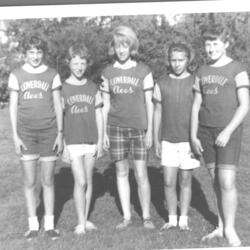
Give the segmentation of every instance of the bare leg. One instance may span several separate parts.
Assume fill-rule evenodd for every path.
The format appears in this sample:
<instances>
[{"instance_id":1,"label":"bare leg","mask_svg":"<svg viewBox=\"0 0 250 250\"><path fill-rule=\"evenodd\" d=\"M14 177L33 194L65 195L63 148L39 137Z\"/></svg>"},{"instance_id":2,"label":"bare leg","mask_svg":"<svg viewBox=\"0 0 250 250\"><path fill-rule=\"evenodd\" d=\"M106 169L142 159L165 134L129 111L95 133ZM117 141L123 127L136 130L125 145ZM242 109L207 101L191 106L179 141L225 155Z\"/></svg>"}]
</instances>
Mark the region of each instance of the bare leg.
<instances>
[{"instance_id":1,"label":"bare leg","mask_svg":"<svg viewBox=\"0 0 250 250\"><path fill-rule=\"evenodd\" d=\"M55 198L54 187L54 177L55 161L47 161L49 162L43 161L45 162L41 162L41 177L43 189L43 195L45 210L45 215L54 215L54 202Z\"/></svg>"},{"instance_id":2,"label":"bare leg","mask_svg":"<svg viewBox=\"0 0 250 250\"><path fill-rule=\"evenodd\" d=\"M27 209L29 220L29 229L32 230L38 230L39 226L38 221L36 217L36 197L35 190L37 171L37 160L34 160L30 161L21 161L23 175L24 187L24 194L26 202ZM30 222L30 218L36 218L34 222Z\"/></svg>"},{"instance_id":3,"label":"bare leg","mask_svg":"<svg viewBox=\"0 0 250 250\"><path fill-rule=\"evenodd\" d=\"M214 196L213 194L214 201L216 205L217 210L218 222L218 227L210 233L206 235L202 238L202 242L204 240L208 240L212 239L216 237L223 237L223 225L222 214L220 198L220 190L218 184L218 179L215 168L215 163L210 163L205 166L208 168L211 178L214 191Z\"/></svg>"},{"instance_id":4,"label":"bare leg","mask_svg":"<svg viewBox=\"0 0 250 250\"><path fill-rule=\"evenodd\" d=\"M221 192L221 199L222 209L224 217L224 233L227 240L230 246L232 246L236 247L241 245L241 242L239 237L236 232L235 227L235 218L237 206L237 192L235 184L235 170L229 169L224 165L223 164L223 168L219 168L218 176Z\"/></svg>"},{"instance_id":5,"label":"bare leg","mask_svg":"<svg viewBox=\"0 0 250 250\"><path fill-rule=\"evenodd\" d=\"M169 217L169 222L164 224L161 228L160 231L164 231L163 230L172 228L177 226L177 197L176 186L178 170L178 167L171 167L163 166L164 182L164 188L165 198L167 202L167 205Z\"/></svg>"},{"instance_id":6,"label":"bare leg","mask_svg":"<svg viewBox=\"0 0 250 250\"><path fill-rule=\"evenodd\" d=\"M92 222L88 221L89 212L91 201L93 189L93 173L95 162L95 157L92 156L94 155L88 154L86 155L85 156L84 163L86 174L87 185L86 194L85 215L86 221L86 230L93 230L97 229L95 225Z\"/></svg>"},{"instance_id":7,"label":"bare leg","mask_svg":"<svg viewBox=\"0 0 250 250\"><path fill-rule=\"evenodd\" d=\"M180 182L179 180L180 186L180 219L183 218L187 218L189 208L191 200L192 188L191 186L192 182L192 170L180 170ZM185 222L180 220L179 221L179 225L181 230L189 230L188 223L187 219L186 220Z\"/></svg>"},{"instance_id":8,"label":"bare leg","mask_svg":"<svg viewBox=\"0 0 250 250\"><path fill-rule=\"evenodd\" d=\"M144 222L144 227L148 229L154 229L155 227L152 221L151 222L150 211L151 191L148 176L146 161L142 160L134 160L135 173L135 177L137 182L138 190L138 194L142 211L142 215Z\"/></svg>"},{"instance_id":9,"label":"bare leg","mask_svg":"<svg viewBox=\"0 0 250 250\"><path fill-rule=\"evenodd\" d=\"M148 175L147 171L146 162L144 161L138 160L134 160L135 171L135 175L138 187L138 194L142 210L142 216L145 220L145 218L150 218L150 207L151 191L149 183Z\"/></svg>"},{"instance_id":10,"label":"bare leg","mask_svg":"<svg viewBox=\"0 0 250 250\"><path fill-rule=\"evenodd\" d=\"M130 201L130 195L129 176L129 164L127 159L119 161L116 162L116 170L117 186L120 200L122 208L124 220L129 221L131 220ZM125 224L122 223L117 226L117 228L123 228Z\"/></svg>"},{"instance_id":11,"label":"bare leg","mask_svg":"<svg viewBox=\"0 0 250 250\"><path fill-rule=\"evenodd\" d=\"M72 160L72 170L74 178L74 194L73 192L77 216L78 218L78 225L75 230L75 233L80 234L84 234L85 232L86 223L85 214L86 197L85 195L87 183L86 182L86 175L83 163L83 160L81 156L77 156L79 157L73 157Z\"/></svg>"}]
</instances>

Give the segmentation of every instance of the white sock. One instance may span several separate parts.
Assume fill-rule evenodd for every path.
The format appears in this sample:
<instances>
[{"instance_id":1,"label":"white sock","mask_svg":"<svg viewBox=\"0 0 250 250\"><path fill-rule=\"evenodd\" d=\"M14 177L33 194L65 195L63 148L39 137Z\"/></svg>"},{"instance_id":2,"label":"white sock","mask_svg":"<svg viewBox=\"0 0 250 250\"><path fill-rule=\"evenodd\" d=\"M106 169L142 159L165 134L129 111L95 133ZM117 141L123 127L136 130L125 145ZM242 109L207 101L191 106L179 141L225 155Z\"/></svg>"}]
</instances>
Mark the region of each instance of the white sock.
<instances>
[{"instance_id":1,"label":"white sock","mask_svg":"<svg viewBox=\"0 0 250 250\"><path fill-rule=\"evenodd\" d=\"M44 227L45 231L51 230L54 229L54 215L45 215L44 218Z\"/></svg>"},{"instance_id":2,"label":"white sock","mask_svg":"<svg viewBox=\"0 0 250 250\"><path fill-rule=\"evenodd\" d=\"M37 216L31 216L33 217L28 217L29 230L34 230L38 231L39 229L39 224Z\"/></svg>"},{"instance_id":3,"label":"white sock","mask_svg":"<svg viewBox=\"0 0 250 250\"><path fill-rule=\"evenodd\" d=\"M177 226L177 215L171 215L167 216L169 217L169 224L176 226Z\"/></svg>"},{"instance_id":4,"label":"white sock","mask_svg":"<svg viewBox=\"0 0 250 250\"><path fill-rule=\"evenodd\" d=\"M188 225L188 216L180 216L179 219L179 225L183 225L182 226L184 225Z\"/></svg>"}]
</instances>

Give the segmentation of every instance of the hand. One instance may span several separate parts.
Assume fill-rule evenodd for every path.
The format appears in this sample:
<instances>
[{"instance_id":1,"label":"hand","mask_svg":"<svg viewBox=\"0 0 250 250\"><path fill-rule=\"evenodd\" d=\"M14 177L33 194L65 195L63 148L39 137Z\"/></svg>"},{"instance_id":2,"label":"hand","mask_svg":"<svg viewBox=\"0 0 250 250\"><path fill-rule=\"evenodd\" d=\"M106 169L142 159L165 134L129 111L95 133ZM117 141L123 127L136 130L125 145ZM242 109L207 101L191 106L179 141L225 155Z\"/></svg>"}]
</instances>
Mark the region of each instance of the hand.
<instances>
[{"instance_id":1,"label":"hand","mask_svg":"<svg viewBox=\"0 0 250 250\"><path fill-rule=\"evenodd\" d=\"M104 133L103 145L103 149L107 151L110 147L110 143L109 138L107 134L108 133Z\"/></svg>"},{"instance_id":2,"label":"hand","mask_svg":"<svg viewBox=\"0 0 250 250\"><path fill-rule=\"evenodd\" d=\"M96 149L95 157L98 159L102 157L104 153L103 150L103 144L102 140L100 141L98 141Z\"/></svg>"},{"instance_id":3,"label":"hand","mask_svg":"<svg viewBox=\"0 0 250 250\"><path fill-rule=\"evenodd\" d=\"M17 155L21 155L22 151L22 149L27 150L27 148L21 139L17 136L15 138L14 136L14 141L15 151Z\"/></svg>"},{"instance_id":4,"label":"hand","mask_svg":"<svg viewBox=\"0 0 250 250\"><path fill-rule=\"evenodd\" d=\"M57 135L55 142L53 146L53 151L57 150L56 151L57 155L61 154L63 150L63 134L59 132Z\"/></svg>"},{"instance_id":5,"label":"hand","mask_svg":"<svg viewBox=\"0 0 250 250\"><path fill-rule=\"evenodd\" d=\"M161 158L161 145L159 141L160 140L156 140L154 141L154 145L155 153L156 157Z\"/></svg>"},{"instance_id":6,"label":"hand","mask_svg":"<svg viewBox=\"0 0 250 250\"><path fill-rule=\"evenodd\" d=\"M199 156L201 156L203 152L204 151L200 141L198 138L194 138L190 141L192 141L192 148L194 152L194 154L195 154Z\"/></svg>"},{"instance_id":7,"label":"hand","mask_svg":"<svg viewBox=\"0 0 250 250\"><path fill-rule=\"evenodd\" d=\"M230 138L231 134L232 133L230 133L225 129L221 131L217 137L215 141L215 144L220 147L225 147L227 144Z\"/></svg>"},{"instance_id":8,"label":"hand","mask_svg":"<svg viewBox=\"0 0 250 250\"><path fill-rule=\"evenodd\" d=\"M152 133L148 131L147 131L145 135L145 144L147 149L150 149L152 146Z\"/></svg>"}]
</instances>

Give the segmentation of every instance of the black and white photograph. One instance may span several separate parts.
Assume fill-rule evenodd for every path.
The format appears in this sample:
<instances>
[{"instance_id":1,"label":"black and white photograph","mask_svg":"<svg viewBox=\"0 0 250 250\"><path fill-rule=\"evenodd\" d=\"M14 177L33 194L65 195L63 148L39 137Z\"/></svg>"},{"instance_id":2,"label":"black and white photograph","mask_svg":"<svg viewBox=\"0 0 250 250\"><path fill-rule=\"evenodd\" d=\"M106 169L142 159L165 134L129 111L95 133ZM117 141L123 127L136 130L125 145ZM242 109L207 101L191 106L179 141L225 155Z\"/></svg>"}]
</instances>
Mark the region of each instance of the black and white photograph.
<instances>
[{"instance_id":1,"label":"black and white photograph","mask_svg":"<svg viewBox=\"0 0 250 250\"><path fill-rule=\"evenodd\" d=\"M244 0L186 1L104 1L59 1L39 3L28 1L0 3L0 250L65 250L72 249L95 250L246 249L250 249L250 218L248 213L250 208L250 110L249 94L250 80L250 8Z\"/></svg>"}]
</instances>

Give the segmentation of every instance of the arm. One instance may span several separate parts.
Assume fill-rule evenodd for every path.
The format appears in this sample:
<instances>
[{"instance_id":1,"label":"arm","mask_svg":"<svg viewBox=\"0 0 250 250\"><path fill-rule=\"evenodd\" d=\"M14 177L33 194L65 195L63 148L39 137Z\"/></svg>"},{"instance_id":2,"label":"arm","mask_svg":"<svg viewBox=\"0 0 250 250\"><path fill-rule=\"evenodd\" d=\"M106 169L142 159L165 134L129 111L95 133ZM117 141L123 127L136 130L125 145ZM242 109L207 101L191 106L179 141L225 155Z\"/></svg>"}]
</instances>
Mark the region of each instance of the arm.
<instances>
[{"instance_id":1,"label":"arm","mask_svg":"<svg viewBox=\"0 0 250 250\"><path fill-rule=\"evenodd\" d=\"M103 103L104 105L102 109L103 117L103 125L104 123L103 131L104 129L103 135L103 139L104 149L106 150L108 149L110 145L109 140L107 133L107 125L108 115L110 108L110 94L103 92L102 97L103 95Z\"/></svg>"},{"instance_id":2,"label":"arm","mask_svg":"<svg viewBox=\"0 0 250 250\"><path fill-rule=\"evenodd\" d=\"M57 89L53 91L53 99L56 116L57 128L57 136L53 147L53 151L57 149L57 153L59 154L62 152L63 148L63 114L61 98L61 93L59 89Z\"/></svg>"},{"instance_id":3,"label":"arm","mask_svg":"<svg viewBox=\"0 0 250 250\"><path fill-rule=\"evenodd\" d=\"M96 95L96 108L95 112L96 116L96 121L98 136L97 148L96 157L99 158L103 155L103 133L104 127L103 118L102 107L101 109L103 102L102 104L101 97L99 90Z\"/></svg>"},{"instance_id":4,"label":"arm","mask_svg":"<svg viewBox=\"0 0 250 250\"><path fill-rule=\"evenodd\" d=\"M21 154L21 148L27 149L23 142L22 141L19 137L17 133L17 117L18 99L18 92L16 91L10 91L9 111L12 129L13 139L15 148L15 152L19 155Z\"/></svg>"},{"instance_id":5,"label":"arm","mask_svg":"<svg viewBox=\"0 0 250 250\"><path fill-rule=\"evenodd\" d=\"M236 77L236 85L239 86L237 90L237 95L239 104L234 115L232 119L229 123L221 132L216 139L215 144L222 147L226 146L232 134L239 125L241 124L245 117L249 109L249 90L248 85L249 87L249 82L248 77L246 72L240 72ZM242 87L240 86L242 83Z\"/></svg>"},{"instance_id":6,"label":"arm","mask_svg":"<svg viewBox=\"0 0 250 250\"><path fill-rule=\"evenodd\" d=\"M154 146L156 156L160 158L161 154L161 147L159 139L159 133L161 125L162 115L162 109L161 98L161 94L160 89L158 84L156 82L154 89L153 99L155 104L154 107L153 127Z\"/></svg>"},{"instance_id":7,"label":"arm","mask_svg":"<svg viewBox=\"0 0 250 250\"><path fill-rule=\"evenodd\" d=\"M194 152L196 154L200 156L202 155L203 149L200 141L197 136L199 123L199 112L202 101L202 97L200 92L195 91L194 95L194 99L192 107L191 116L191 141Z\"/></svg>"},{"instance_id":8,"label":"arm","mask_svg":"<svg viewBox=\"0 0 250 250\"><path fill-rule=\"evenodd\" d=\"M109 139L107 133L107 126L108 116L110 109L110 100L109 85L108 80L102 76L103 82L101 86L101 87L103 102L102 115L103 113L103 146L106 151L110 146Z\"/></svg>"},{"instance_id":9,"label":"arm","mask_svg":"<svg viewBox=\"0 0 250 250\"><path fill-rule=\"evenodd\" d=\"M147 123L147 131L145 137L146 148L148 149L151 148L152 144L153 123L153 116L154 106L152 100L153 95L152 92L154 84L153 82L153 78L151 73L150 73L145 77L144 82L144 91L146 107Z\"/></svg>"},{"instance_id":10,"label":"arm","mask_svg":"<svg viewBox=\"0 0 250 250\"><path fill-rule=\"evenodd\" d=\"M155 103L154 116L154 127L153 131L154 137L154 142L155 152L156 156L160 158L161 154L161 148L159 138L159 132L161 123L162 115L162 104L158 102Z\"/></svg>"}]
</instances>

